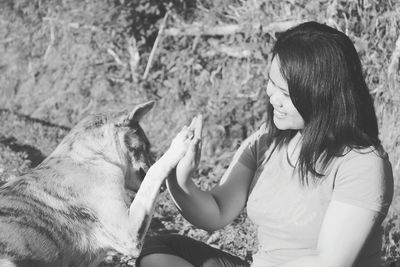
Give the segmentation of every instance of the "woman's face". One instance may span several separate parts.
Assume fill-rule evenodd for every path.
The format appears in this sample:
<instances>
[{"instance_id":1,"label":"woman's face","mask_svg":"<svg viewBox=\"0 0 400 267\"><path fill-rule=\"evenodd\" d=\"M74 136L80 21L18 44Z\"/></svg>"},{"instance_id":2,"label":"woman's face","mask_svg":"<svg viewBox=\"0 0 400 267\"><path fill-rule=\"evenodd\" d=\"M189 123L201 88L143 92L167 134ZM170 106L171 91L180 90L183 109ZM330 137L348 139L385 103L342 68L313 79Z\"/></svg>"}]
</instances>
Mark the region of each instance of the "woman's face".
<instances>
[{"instance_id":1,"label":"woman's face","mask_svg":"<svg viewBox=\"0 0 400 267\"><path fill-rule=\"evenodd\" d=\"M302 117L293 104L290 97L287 83L281 73L279 60L277 56L275 56L272 61L269 73L269 79L266 91L274 110L273 113L273 119L274 123L278 129L283 130L300 130L304 128L304 121Z\"/></svg>"}]
</instances>

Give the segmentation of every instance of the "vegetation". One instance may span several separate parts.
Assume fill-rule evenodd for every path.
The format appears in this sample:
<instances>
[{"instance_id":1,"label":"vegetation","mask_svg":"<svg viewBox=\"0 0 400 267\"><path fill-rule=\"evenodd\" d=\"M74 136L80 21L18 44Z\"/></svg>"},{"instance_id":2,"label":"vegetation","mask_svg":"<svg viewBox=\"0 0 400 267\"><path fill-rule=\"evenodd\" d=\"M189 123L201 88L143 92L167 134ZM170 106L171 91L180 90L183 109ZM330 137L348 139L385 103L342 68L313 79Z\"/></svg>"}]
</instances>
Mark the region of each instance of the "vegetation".
<instances>
[{"instance_id":1,"label":"vegetation","mask_svg":"<svg viewBox=\"0 0 400 267\"><path fill-rule=\"evenodd\" d=\"M343 31L353 40L361 58L367 83L374 99L380 127L380 136L392 162L396 185L394 201L384 225L383 262L390 262L400 257L400 201L399 197L400 161L400 93L398 89L400 85L400 2L393 0L382 1L364 0L287 0L283 1L261 0L161 0L104 0L92 1L70 0L16 0L0 2L0 116L2 123L0 130L0 180L6 180L31 168L52 151L71 126L88 113L114 109L128 108L150 99L157 99L157 104L143 124L153 145L153 151L159 155L165 150L175 133L197 113L202 113L205 120L205 136L202 161L196 179L201 188L210 188L219 180L240 142L261 125L265 117L265 87L270 49L279 32L301 21L314 20L328 24ZM244 212L230 225L219 231L208 233L189 224L179 214L164 191L149 233L176 232L193 237L250 260L255 247L254 228ZM133 260L111 254L103 266L132 266Z\"/></svg>"}]
</instances>

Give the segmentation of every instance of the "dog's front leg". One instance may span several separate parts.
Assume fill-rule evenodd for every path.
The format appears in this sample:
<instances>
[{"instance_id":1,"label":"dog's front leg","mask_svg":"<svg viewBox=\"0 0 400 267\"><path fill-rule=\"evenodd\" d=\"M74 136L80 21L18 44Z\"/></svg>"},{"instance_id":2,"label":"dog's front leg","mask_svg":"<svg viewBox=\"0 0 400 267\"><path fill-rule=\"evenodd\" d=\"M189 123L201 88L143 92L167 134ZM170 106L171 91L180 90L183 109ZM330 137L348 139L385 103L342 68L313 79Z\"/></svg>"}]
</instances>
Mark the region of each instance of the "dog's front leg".
<instances>
[{"instance_id":1,"label":"dog's front leg","mask_svg":"<svg viewBox=\"0 0 400 267\"><path fill-rule=\"evenodd\" d=\"M132 232L136 237L135 244L136 250L133 255L138 256L143 244L143 241L151 221L154 209L159 193L160 188L163 182L168 176L172 169L172 168L165 167L168 165L166 165L159 161L152 165L148 171L132 203L130 207L129 216L130 223Z\"/></svg>"}]
</instances>

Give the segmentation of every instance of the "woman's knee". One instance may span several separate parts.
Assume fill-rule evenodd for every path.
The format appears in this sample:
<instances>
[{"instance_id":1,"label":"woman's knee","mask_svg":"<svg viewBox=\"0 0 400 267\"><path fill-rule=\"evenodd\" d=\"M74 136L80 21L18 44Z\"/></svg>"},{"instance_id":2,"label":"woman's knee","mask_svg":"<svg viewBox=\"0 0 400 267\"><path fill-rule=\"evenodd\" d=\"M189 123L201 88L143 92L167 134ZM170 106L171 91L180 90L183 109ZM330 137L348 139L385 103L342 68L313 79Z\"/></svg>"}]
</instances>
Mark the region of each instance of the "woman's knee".
<instances>
[{"instance_id":1,"label":"woman's knee","mask_svg":"<svg viewBox=\"0 0 400 267\"><path fill-rule=\"evenodd\" d=\"M137 267L167 267L171 266L178 267L195 267L187 261L182 258L178 256L168 254L156 253L152 253L154 254L149 254L142 257L139 262L135 263Z\"/></svg>"},{"instance_id":2,"label":"woman's knee","mask_svg":"<svg viewBox=\"0 0 400 267\"><path fill-rule=\"evenodd\" d=\"M236 257L225 257L227 258L221 257L217 257L215 258L211 258L205 261L202 265L202 267L249 267L249 264L246 262Z\"/></svg>"}]
</instances>

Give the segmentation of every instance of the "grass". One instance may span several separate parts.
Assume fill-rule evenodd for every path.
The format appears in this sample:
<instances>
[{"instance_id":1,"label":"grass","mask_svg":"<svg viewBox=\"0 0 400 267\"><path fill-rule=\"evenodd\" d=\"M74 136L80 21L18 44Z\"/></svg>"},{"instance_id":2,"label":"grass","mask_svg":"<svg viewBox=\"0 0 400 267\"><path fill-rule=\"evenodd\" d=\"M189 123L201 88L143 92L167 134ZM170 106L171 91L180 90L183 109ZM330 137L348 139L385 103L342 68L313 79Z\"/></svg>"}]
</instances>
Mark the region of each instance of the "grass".
<instances>
[{"instance_id":1,"label":"grass","mask_svg":"<svg viewBox=\"0 0 400 267\"><path fill-rule=\"evenodd\" d=\"M150 99L157 99L157 105L142 123L157 154L165 150L174 134L197 113L202 113L205 120L205 135L203 157L196 182L204 188L210 188L219 180L238 144L262 123L264 116L266 63L261 54L268 54L275 39L274 30L263 35L261 26L266 27L272 23L288 20L314 20L328 24L345 32L354 42L361 59L367 83L374 98L382 142L392 162L395 181L395 196L384 226L383 261L390 262L400 258L400 181L400 82L399 65L391 64L397 39L400 35L400 2L391 0L383 1L366 0L362 1L311 0L277 1L268 0L174 1L116 1L99 0L94 3L76 0L61 1L37 0L20 0L0 3L0 118L2 122L0 129L0 182L27 170L52 151L71 126L88 113L106 110L130 107ZM219 231L208 233L191 225L180 216L167 194L163 192L149 234L172 232L188 235L248 259L255 248L254 227L244 212L230 225ZM208 28L226 24L241 25L241 33L225 35L192 36L186 35L162 36L147 79L141 79L161 21L168 7L171 11L166 28L177 28L196 23ZM131 266L133 261L120 255L111 255L102 266ZM132 74L132 51L139 53L139 61ZM132 37L136 38L136 47L132 46Z\"/></svg>"}]
</instances>

